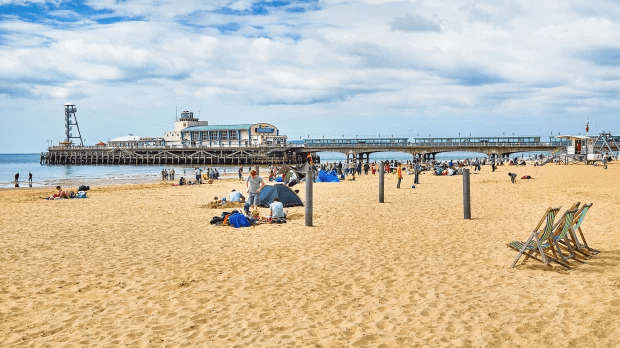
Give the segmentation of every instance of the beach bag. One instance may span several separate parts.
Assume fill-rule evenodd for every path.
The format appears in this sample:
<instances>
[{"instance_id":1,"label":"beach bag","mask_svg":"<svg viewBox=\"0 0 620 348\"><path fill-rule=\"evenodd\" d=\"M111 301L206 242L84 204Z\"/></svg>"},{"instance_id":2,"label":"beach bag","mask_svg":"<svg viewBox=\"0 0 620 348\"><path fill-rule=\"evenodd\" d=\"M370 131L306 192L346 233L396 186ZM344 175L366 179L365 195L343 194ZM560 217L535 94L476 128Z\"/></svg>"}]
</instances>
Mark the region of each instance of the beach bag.
<instances>
[{"instance_id":1,"label":"beach bag","mask_svg":"<svg viewBox=\"0 0 620 348\"><path fill-rule=\"evenodd\" d=\"M87 198L87 195L85 191L78 191L77 196L77 198Z\"/></svg>"},{"instance_id":2,"label":"beach bag","mask_svg":"<svg viewBox=\"0 0 620 348\"><path fill-rule=\"evenodd\" d=\"M217 224L222 222L223 220L223 218L219 216L214 216L210 222L210 224Z\"/></svg>"}]
</instances>

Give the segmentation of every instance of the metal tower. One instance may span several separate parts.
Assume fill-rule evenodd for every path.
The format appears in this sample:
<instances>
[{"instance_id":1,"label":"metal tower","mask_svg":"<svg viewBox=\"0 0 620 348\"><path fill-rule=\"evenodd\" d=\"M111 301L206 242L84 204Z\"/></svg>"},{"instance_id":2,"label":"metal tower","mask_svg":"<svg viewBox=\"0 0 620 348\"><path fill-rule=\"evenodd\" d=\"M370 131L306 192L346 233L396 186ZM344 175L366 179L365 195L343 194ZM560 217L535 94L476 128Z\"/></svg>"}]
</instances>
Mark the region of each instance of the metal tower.
<instances>
[{"instance_id":1,"label":"metal tower","mask_svg":"<svg viewBox=\"0 0 620 348\"><path fill-rule=\"evenodd\" d=\"M77 109L75 105L70 103L64 104L65 110L65 136L66 134L65 143L72 143L71 139L80 139L80 145L83 146L83 142L79 128L76 116ZM72 128L75 125L78 132L78 136L73 136L71 132Z\"/></svg>"}]
</instances>

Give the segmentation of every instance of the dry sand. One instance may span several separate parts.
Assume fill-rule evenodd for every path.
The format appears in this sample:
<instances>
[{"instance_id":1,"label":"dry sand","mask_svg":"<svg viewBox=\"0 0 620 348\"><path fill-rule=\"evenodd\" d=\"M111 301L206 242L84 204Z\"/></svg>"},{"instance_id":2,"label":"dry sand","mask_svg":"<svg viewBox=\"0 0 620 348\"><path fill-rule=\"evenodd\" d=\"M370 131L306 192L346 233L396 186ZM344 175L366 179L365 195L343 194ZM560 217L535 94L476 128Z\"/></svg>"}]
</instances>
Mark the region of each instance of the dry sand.
<instances>
[{"instance_id":1,"label":"dry sand","mask_svg":"<svg viewBox=\"0 0 620 348\"><path fill-rule=\"evenodd\" d=\"M340 347L411 347L415 346L480 347L550 346L555 347L613 347L620 341L620 232L618 228L620 163L612 162L607 169L583 165L531 167L501 167L493 174L487 165L480 174L471 174L472 220L463 220L462 177L439 177L424 173L416 189L410 188L414 176L406 176L401 189L397 191L395 175L386 176L385 204L378 204L378 177L361 175L356 181L314 184L314 227L304 227L304 207L291 208L289 223L238 229L212 226L208 222L223 209L208 209L209 200L245 186L232 179L209 185L174 187L161 183L92 188L89 199L46 201L37 197L53 193L50 189L0 189L0 347L44 346L55 347L69 346ZM601 250L599 255L567 272L531 260L513 270L509 266L517 253L505 246L514 239L525 240L548 206L568 206L577 201L594 203L582 227L590 245ZM511 184L507 172L511 171L535 178ZM305 183L297 186L303 199Z\"/></svg>"}]
</instances>

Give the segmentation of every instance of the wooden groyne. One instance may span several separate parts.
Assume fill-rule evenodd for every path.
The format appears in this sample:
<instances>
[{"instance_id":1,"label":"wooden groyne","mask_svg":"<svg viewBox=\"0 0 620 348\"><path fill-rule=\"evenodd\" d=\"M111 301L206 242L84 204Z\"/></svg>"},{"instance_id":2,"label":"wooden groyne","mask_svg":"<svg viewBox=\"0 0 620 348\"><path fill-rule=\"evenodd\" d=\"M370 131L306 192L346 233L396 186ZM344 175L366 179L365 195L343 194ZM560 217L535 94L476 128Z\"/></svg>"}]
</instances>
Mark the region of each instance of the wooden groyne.
<instances>
[{"instance_id":1,"label":"wooden groyne","mask_svg":"<svg viewBox=\"0 0 620 348\"><path fill-rule=\"evenodd\" d=\"M71 146L58 146L49 148L47 152L41 154L40 164L79 165L94 165L98 164L111 165L213 165L259 164L294 164L303 163L306 159L297 146L259 147L219 148L181 148L159 147L142 148Z\"/></svg>"}]
</instances>

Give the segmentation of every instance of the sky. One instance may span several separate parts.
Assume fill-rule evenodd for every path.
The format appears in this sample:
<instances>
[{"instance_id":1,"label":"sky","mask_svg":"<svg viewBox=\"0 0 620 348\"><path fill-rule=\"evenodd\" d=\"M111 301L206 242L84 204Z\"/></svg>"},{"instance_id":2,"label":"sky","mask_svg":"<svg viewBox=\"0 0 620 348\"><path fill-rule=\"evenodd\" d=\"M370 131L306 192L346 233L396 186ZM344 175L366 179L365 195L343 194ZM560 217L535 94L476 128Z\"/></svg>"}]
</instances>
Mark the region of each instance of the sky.
<instances>
[{"instance_id":1,"label":"sky","mask_svg":"<svg viewBox=\"0 0 620 348\"><path fill-rule=\"evenodd\" d=\"M0 0L0 153L38 153L64 139L64 103L75 103L80 132L88 145L125 135L160 136L173 129L175 117L186 109L213 125L270 122L292 141L306 138L435 137L524 135L546 137L559 134L584 134L587 121L592 135L604 131L620 135L620 5L619 1L493 0L460 1L315 0L78 0Z\"/></svg>"}]
</instances>

